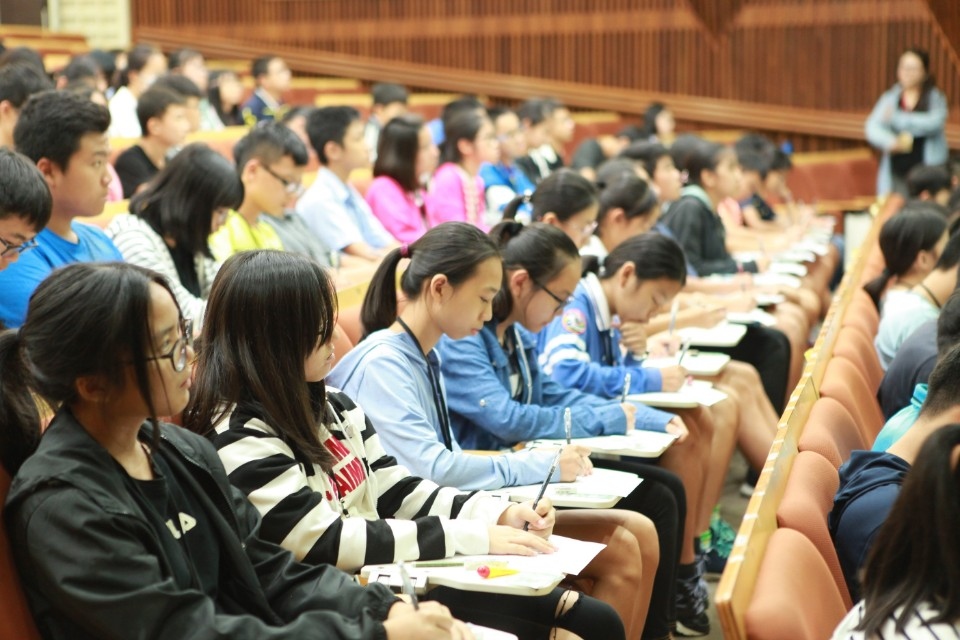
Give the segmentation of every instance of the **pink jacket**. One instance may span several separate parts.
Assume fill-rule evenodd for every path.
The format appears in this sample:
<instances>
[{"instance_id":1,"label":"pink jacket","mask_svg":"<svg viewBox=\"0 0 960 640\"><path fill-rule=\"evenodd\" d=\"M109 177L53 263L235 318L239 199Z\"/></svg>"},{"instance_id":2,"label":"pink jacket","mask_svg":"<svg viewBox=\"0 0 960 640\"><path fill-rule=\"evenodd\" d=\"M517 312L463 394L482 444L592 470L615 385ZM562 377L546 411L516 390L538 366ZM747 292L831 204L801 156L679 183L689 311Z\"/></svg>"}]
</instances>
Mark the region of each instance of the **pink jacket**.
<instances>
[{"instance_id":1,"label":"pink jacket","mask_svg":"<svg viewBox=\"0 0 960 640\"><path fill-rule=\"evenodd\" d=\"M445 163L436 170L431 185L431 189L427 196L427 209L428 221L431 227L446 221L460 221L472 223L484 231L488 231L488 227L484 219L485 211L484 182L479 175L470 179L460 167L453 163Z\"/></svg>"},{"instance_id":2,"label":"pink jacket","mask_svg":"<svg viewBox=\"0 0 960 640\"><path fill-rule=\"evenodd\" d=\"M366 192L365 197L374 214L392 236L402 243L412 243L421 237L427 230L422 212L426 210L425 202L422 211L415 201L413 195L405 191L394 179L387 176L379 176L372 181Z\"/></svg>"}]
</instances>

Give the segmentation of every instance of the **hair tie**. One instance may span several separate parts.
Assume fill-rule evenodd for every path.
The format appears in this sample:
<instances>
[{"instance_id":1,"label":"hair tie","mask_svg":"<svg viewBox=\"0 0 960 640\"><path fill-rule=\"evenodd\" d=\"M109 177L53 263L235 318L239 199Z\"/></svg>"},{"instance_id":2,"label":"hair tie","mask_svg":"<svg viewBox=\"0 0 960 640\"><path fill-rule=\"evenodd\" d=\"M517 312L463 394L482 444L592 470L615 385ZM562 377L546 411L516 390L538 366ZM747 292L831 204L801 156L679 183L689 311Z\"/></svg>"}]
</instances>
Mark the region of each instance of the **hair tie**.
<instances>
[{"instance_id":1,"label":"hair tie","mask_svg":"<svg viewBox=\"0 0 960 640\"><path fill-rule=\"evenodd\" d=\"M528 191L525 194L524 192L521 202L525 204L530 204L532 201L532 192Z\"/></svg>"},{"instance_id":2,"label":"hair tie","mask_svg":"<svg viewBox=\"0 0 960 640\"><path fill-rule=\"evenodd\" d=\"M408 244L405 243L400 246L400 254L401 258L405 258L405 259L410 257L410 248Z\"/></svg>"}]
</instances>

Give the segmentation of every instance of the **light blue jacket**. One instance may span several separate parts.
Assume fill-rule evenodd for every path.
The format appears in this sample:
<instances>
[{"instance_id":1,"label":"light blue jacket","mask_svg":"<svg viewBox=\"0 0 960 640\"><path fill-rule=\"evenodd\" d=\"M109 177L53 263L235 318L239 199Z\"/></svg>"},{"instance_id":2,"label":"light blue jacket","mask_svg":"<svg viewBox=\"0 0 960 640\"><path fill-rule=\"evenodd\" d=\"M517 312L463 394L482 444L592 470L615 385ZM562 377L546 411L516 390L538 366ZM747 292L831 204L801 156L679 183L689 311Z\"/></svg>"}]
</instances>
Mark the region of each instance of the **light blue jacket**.
<instances>
[{"instance_id":1,"label":"light blue jacket","mask_svg":"<svg viewBox=\"0 0 960 640\"><path fill-rule=\"evenodd\" d=\"M511 369L508 357L497 338L495 322L488 322L479 335L456 341L443 338L438 346L443 358L442 368L449 387L448 399L453 429L457 439L469 447L484 449L508 447L520 442L541 438L561 438L565 437L563 415L566 406L571 408L573 437L583 437L626 433L626 418L618 403L564 387L542 374L539 367L535 336L517 325L507 330L515 332L520 370L521 399L516 400L512 397L510 379ZM648 412L662 413L646 407L638 408L637 425L646 424Z\"/></svg>"},{"instance_id":2,"label":"light blue jacket","mask_svg":"<svg viewBox=\"0 0 960 640\"><path fill-rule=\"evenodd\" d=\"M888 148L896 139L899 133L906 132L916 137L924 137L924 165L938 165L945 164L948 158L948 147L944 128L948 112L946 100L942 92L935 88L931 91L928 112L906 112L898 108L902 90L898 83L880 97L865 123L865 131L867 142L882 152L877 182L877 195L885 195L892 190L891 158ZM889 123L883 120L888 112L892 114Z\"/></svg>"},{"instance_id":3,"label":"light blue jacket","mask_svg":"<svg viewBox=\"0 0 960 640\"><path fill-rule=\"evenodd\" d=\"M662 377L658 369L644 368L630 355L625 362L621 355L619 330L609 326L608 313L601 313L600 305L608 305L595 275L589 273L578 285L571 301L565 308L562 315L551 322L538 336L538 344L541 352L540 365L547 374L564 386L611 399L619 398L623 392L626 374L631 373L629 394L662 391Z\"/></svg>"},{"instance_id":4,"label":"light blue jacket","mask_svg":"<svg viewBox=\"0 0 960 640\"><path fill-rule=\"evenodd\" d=\"M928 390L928 384L922 383L916 385L910 404L900 410L889 419L878 434L871 450L876 451L886 451L908 432L918 419L923 404L927 396Z\"/></svg>"},{"instance_id":5,"label":"light blue jacket","mask_svg":"<svg viewBox=\"0 0 960 640\"><path fill-rule=\"evenodd\" d=\"M327 382L341 389L361 406L379 434L384 449L415 475L429 479L443 486L455 487L465 490L494 490L502 487L542 482L556 454L546 451L524 451L497 456L477 456L463 453L454 430L453 447L450 451L443 444L439 415L428 376L427 362L407 334L382 330L372 334L349 352L327 377ZM442 391L446 393L438 352L434 350L429 353L430 364L438 377ZM559 468L553 478L559 481Z\"/></svg>"}]
</instances>

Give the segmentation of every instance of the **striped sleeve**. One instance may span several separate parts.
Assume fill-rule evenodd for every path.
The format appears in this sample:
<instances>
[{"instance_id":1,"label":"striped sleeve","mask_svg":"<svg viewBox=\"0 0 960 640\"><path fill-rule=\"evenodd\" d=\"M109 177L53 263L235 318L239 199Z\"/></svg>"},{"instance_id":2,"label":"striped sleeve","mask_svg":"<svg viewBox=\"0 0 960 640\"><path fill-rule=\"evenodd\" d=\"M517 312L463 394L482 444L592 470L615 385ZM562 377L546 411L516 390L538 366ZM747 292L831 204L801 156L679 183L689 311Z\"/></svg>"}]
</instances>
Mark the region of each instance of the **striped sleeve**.
<instances>
[{"instance_id":1,"label":"striped sleeve","mask_svg":"<svg viewBox=\"0 0 960 640\"><path fill-rule=\"evenodd\" d=\"M241 490L262 515L261 536L290 550L299 559L311 564L330 563L344 570L353 571L364 565L409 560L443 558L459 553L471 554L486 553L489 548L487 529L474 522L458 522L432 515L411 519L380 519L376 509L375 486L361 469L369 469L363 456L344 455L329 475L316 466L298 460L294 451L261 420L237 410L217 426L213 440L231 482ZM336 452L350 449L342 445Z\"/></svg>"}]
</instances>

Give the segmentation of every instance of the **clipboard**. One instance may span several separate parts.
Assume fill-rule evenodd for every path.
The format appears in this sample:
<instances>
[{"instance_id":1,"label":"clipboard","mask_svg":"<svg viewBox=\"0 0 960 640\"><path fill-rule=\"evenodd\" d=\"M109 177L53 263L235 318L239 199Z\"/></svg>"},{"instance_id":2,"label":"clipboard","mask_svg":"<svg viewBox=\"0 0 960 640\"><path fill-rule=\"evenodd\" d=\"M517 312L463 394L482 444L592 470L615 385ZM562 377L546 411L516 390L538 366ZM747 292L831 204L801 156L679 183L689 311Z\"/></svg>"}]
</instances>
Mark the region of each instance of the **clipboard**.
<instances>
[{"instance_id":1,"label":"clipboard","mask_svg":"<svg viewBox=\"0 0 960 640\"><path fill-rule=\"evenodd\" d=\"M683 340L688 341L692 346L703 347L723 348L736 346L743 338L747 330L745 325L726 323L721 323L711 328L687 327L681 329L677 332Z\"/></svg>"},{"instance_id":2,"label":"clipboard","mask_svg":"<svg viewBox=\"0 0 960 640\"><path fill-rule=\"evenodd\" d=\"M732 358L728 354L709 352L700 352L695 354L688 352L681 365L693 376L713 376L719 374ZM678 365L679 353L672 356L659 358L647 358L642 363L642 367L661 368Z\"/></svg>"},{"instance_id":3,"label":"clipboard","mask_svg":"<svg viewBox=\"0 0 960 640\"><path fill-rule=\"evenodd\" d=\"M642 481L636 474L606 469L595 468L590 476L578 478L576 482L556 482L548 485L545 495L556 507L581 508L611 508L638 487ZM501 488L495 492L506 495L511 502L522 502L533 500L539 492L540 484Z\"/></svg>"},{"instance_id":4,"label":"clipboard","mask_svg":"<svg viewBox=\"0 0 960 640\"><path fill-rule=\"evenodd\" d=\"M663 454L677 439L677 435L653 431L635 430L629 434L574 438L571 443L590 448L593 453L645 458L656 458ZM536 440L526 443L527 448L542 446L556 447L565 445L565 440Z\"/></svg>"},{"instance_id":5,"label":"clipboard","mask_svg":"<svg viewBox=\"0 0 960 640\"><path fill-rule=\"evenodd\" d=\"M443 586L465 591L525 596L541 596L550 593L567 575L561 572L543 572L523 570L516 574L489 580L480 577L474 568L458 567L420 568L408 562L408 572L416 594L421 596L434 588ZM360 576L369 583L378 582L399 593L402 587L402 583L399 570L396 564L368 565L361 568ZM502 562L506 556L488 556L490 563ZM470 558L482 562L480 556L470 556Z\"/></svg>"}]
</instances>

